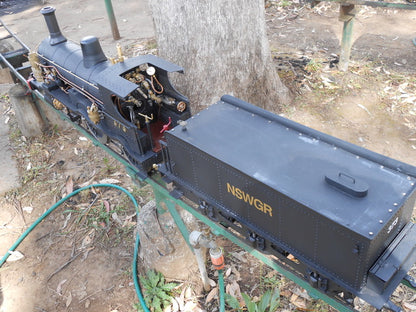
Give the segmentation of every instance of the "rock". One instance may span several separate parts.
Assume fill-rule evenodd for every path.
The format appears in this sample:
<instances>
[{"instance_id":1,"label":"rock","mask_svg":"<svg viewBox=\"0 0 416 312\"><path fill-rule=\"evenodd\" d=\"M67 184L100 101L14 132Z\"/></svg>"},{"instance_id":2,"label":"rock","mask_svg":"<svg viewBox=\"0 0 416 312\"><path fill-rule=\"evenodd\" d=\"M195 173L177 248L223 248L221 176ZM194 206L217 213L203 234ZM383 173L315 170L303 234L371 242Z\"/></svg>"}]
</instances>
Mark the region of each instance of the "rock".
<instances>
[{"instance_id":1,"label":"rock","mask_svg":"<svg viewBox=\"0 0 416 312\"><path fill-rule=\"evenodd\" d=\"M195 275L198 270L196 260L194 255L186 243L169 212L158 214L155 201L151 201L141 208L138 220L137 227L140 238L140 257L143 261L146 269L154 269L162 273L165 277L173 279L186 280ZM191 218L188 215L181 218L187 223ZM186 214L190 215L187 211Z\"/></svg>"}]
</instances>

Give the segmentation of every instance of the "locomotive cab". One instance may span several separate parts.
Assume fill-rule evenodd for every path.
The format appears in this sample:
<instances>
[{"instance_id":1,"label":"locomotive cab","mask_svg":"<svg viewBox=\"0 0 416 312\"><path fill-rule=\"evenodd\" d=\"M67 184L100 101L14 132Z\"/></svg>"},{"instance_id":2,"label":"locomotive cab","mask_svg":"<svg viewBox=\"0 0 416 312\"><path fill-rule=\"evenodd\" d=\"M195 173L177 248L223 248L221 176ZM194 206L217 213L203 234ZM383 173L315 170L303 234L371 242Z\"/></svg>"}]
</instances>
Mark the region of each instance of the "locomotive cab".
<instances>
[{"instance_id":1,"label":"locomotive cab","mask_svg":"<svg viewBox=\"0 0 416 312\"><path fill-rule=\"evenodd\" d=\"M169 80L168 73L173 72L182 72L182 68L152 55L146 55L122 61L109 67L98 76L96 81L100 90L102 98L106 100L106 113L108 107L113 115L117 117L117 123L134 128L141 134L145 134L143 151L150 150L157 153L161 150L159 142L163 137L163 133L177 124L179 120L184 120L190 117L190 112L187 98L174 89Z\"/></svg>"}]
</instances>

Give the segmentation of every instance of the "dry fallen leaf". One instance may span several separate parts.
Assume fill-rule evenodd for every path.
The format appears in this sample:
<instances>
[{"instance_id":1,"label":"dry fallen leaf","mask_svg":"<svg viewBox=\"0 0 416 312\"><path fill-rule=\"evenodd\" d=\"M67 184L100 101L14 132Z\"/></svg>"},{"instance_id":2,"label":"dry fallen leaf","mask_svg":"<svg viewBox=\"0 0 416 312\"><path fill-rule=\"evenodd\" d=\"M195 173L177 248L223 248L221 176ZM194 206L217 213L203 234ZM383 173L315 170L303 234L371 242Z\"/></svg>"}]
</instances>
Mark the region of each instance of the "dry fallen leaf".
<instances>
[{"instance_id":1,"label":"dry fallen leaf","mask_svg":"<svg viewBox=\"0 0 416 312\"><path fill-rule=\"evenodd\" d=\"M184 296L185 299L189 299L193 297L192 289L190 287L186 287L185 291Z\"/></svg>"},{"instance_id":2,"label":"dry fallen leaf","mask_svg":"<svg viewBox=\"0 0 416 312\"><path fill-rule=\"evenodd\" d=\"M296 294L292 294L291 299L290 297L290 302L296 306L298 308L304 310L307 308L306 301L306 300L300 297Z\"/></svg>"},{"instance_id":3,"label":"dry fallen leaf","mask_svg":"<svg viewBox=\"0 0 416 312\"><path fill-rule=\"evenodd\" d=\"M231 252L230 254L235 258L241 262L247 263L247 259L245 258L246 252L244 251L240 251L242 252Z\"/></svg>"},{"instance_id":4,"label":"dry fallen leaf","mask_svg":"<svg viewBox=\"0 0 416 312\"><path fill-rule=\"evenodd\" d=\"M281 296L288 298L292 296L292 292L286 289L284 291L283 289L280 293Z\"/></svg>"},{"instance_id":5,"label":"dry fallen leaf","mask_svg":"<svg viewBox=\"0 0 416 312\"><path fill-rule=\"evenodd\" d=\"M197 303L196 303L192 301L188 301L185 305L184 310L184 312L194 312L197 307Z\"/></svg>"},{"instance_id":6,"label":"dry fallen leaf","mask_svg":"<svg viewBox=\"0 0 416 312\"><path fill-rule=\"evenodd\" d=\"M408 303L409 302L404 302L402 305L403 308L407 311L411 312L416 311L416 304Z\"/></svg>"},{"instance_id":7,"label":"dry fallen leaf","mask_svg":"<svg viewBox=\"0 0 416 312\"><path fill-rule=\"evenodd\" d=\"M88 298L85 302L85 307L87 310L90 306L91 302Z\"/></svg>"},{"instance_id":8,"label":"dry fallen leaf","mask_svg":"<svg viewBox=\"0 0 416 312\"><path fill-rule=\"evenodd\" d=\"M88 233L84 238L82 242L81 249L85 248L86 247L91 244L94 238L95 234L95 229L91 229Z\"/></svg>"},{"instance_id":9,"label":"dry fallen leaf","mask_svg":"<svg viewBox=\"0 0 416 312\"><path fill-rule=\"evenodd\" d=\"M212 289L209 293L206 298L205 304L206 304L213 300L218 293L218 287L216 287Z\"/></svg>"},{"instance_id":10,"label":"dry fallen leaf","mask_svg":"<svg viewBox=\"0 0 416 312\"><path fill-rule=\"evenodd\" d=\"M104 184L115 184L122 183L119 180L111 178L105 178L107 179L103 179L99 181L99 183Z\"/></svg>"},{"instance_id":11,"label":"dry fallen leaf","mask_svg":"<svg viewBox=\"0 0 416 312\"><path fill-rule=\"evenodd\" d=\"M62 225L61 229L65 229L68 223L71 218L72 214L72 212L71 212L66 216L63 226Z\"/></svg>"},{"instance_id":12,"label":"dry fallen leaf","mask_svg":"<svg viewBox=\"0 0 416 312\"><path fill-rule=\"evenodd\" d=\"M111 209L110 208L110 204L107 200L103 200L103 203L105 207L107 213L109 213Z\"/></svg>"},{"instance_id":13,"label":"dry fallen leaf","mask_svg":"<svg viewBox=\"0 0 416 312\"><path fill-rule=\"evenodd\" d=\"M179 297L175 297L177 298L172 298L171 300L172 312L178 312L179 310L179 305L177 300L179 299L180 301Z\"/></svg>"},{"instance_id":14,"label":"dry fallen leaf","mask_svg":"<svg viewBox=\"0 0 416 312\"><path fill-rule=\"evenodd\" d=\"M117 213L115 211L113 214L112 212L112 216L111 214L113 220L120 226L123 226L123 223L120 218L119 218Z\"/></svg>"},{"instance_id":15,"label":"dry fallen leaf","mask_svg":"<svg viewBox=\"0 0 416 312\"><path fill-rule=\"evenodd\" d=\"M66 307L69 307L70 303L71 305L72 299L72 295L70 291L68 296L65 305L66 303Z\"/></svg>"},{"instance_id":16,"label":"dry fallen leaf","mask_svg":"<svg viewBox=\"0 0 416 312\"><path fill-rule=\"evenodd\" d=\"M7 259L7 262L12 262L17 261L23 258L24 258L24 256L21 252L17 251L9 251L10 255Z\"/></svg>"},{"instance_id":17,"label":"dry fallen leaf","mask_svg":"<svg viewBox=\"0 0 416 312\"><path fill-rule=\"evenodd\" d=\"M181 292L180 296L176 298L177 301L179 305L179 309L181 312L184 308L185 302L184 298L185 296L185 287Z\"/></svg>"},{"instance_id":18,"label":"dry fallen leaf","mask_svg":"<svg viewBox=\"0 0 416 312\"><path fill-rule=\"evenodd\" d=\"M21 209L25 212L30 214L31 212L32 214L33 208L34 207L27 206L25 207L24 207Z\"/></svg>"},{"instance_id":19,"label":"dry fallen leaf","mask_svg":"<svg viewBox=\"0 0 416 312\"><path fill-rule=\"evenodd\" d=\"M235 281L233 281L230 285L229 283L228 292L229 294L234 297L241 297L241 293L239 284Z\"/></svg>"},{"instance_id":20,"label":"dry fallen leaf","mask_svg":"<svg viewBox=\"0 0 416 312\"><path fill-rule=\"evenodd\" d=\"M73 183L72 176L69 176L66 181L66 186L65 184L66 192L67 195L73 192Z\"/></svg>"},{"instance_id":21,"label":"dry fallen leaf","mask_svg":"<svg viewBox=\"0 0 416 312\"><path fill-rule=\"evenodd\" d=\"M235 280L237 281L241 281L241 275L239 271L233 266L232 269L233 274L235 275Z\"/></svg>"},{"instance_id":22,"label":"dry fallen leaf","mask_svg":"<svg viewBox=\"0 0 416 312\"><path fill-rule=\"evenodd\" d=\"M56 291L59 295L62 295L62 288L63 284L68 280L66 279L62 280L61 280L58 285Z\"/></svg>"}]
</instances>

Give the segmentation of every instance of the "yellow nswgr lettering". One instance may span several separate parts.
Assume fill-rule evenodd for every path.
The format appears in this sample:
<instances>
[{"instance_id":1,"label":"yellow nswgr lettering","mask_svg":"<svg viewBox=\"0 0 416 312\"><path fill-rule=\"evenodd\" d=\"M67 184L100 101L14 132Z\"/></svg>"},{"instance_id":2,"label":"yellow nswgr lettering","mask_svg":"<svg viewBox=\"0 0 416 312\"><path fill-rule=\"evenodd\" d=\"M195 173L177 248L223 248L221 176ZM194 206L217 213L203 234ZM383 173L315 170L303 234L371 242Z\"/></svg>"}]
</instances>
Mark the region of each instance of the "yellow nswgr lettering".
<instances>
[{"instance_id":1,"label":"yellow nswgr lettering","mask_svg":"<svg viewBox=\"0 0 416 312\"><path fill-rule=\"evenodd\" d=\"M269 213L270 216L272 216L272 210L271 206L270 206L266 204L264 204L264 208L263 212L265 213Z\"/></svg>"},{"instance_id":2,"label":"yellow nswgr lettering","mask_svg":"<svg viewBox=\"0 0 416 312\"><path fill-rule=\"evenodd\" d=\"M272 217L272 207L259 199L228 183L227 184L227 192L232 194L235 197L240 200L244 200L244 202L249 204L250 206L254 206L255 208Z\"/></svg>"},{"instance_id":3,"label":"yellow nswgr lettering","mask_svg":"<svg viewBox=\"0 0 416 312\"><path fill-rule=\"evenodd\" d=\"M227 184L227 192L232 193L235 197L235 187L231 185L228 183Z\"/></svg>"},{"instance_id":4,"label":"yellow nswgr lettering","mask_svg":"<svg viewBox=\"0 0 416 312\"><path fill-rule=\"evenodd\" d=\"M235 194L236 192L235 196L239 199L241 200L243 197L244 196L244 192L238 188L235 188Z\"/></svg>"},{"instance_id":5,"label":"yellow nswgr lettering","mask_svg":"<svg viewBox=\"0 0 416 312\"><path fill-rule=\"evenodd\" d=\"M253 205L253 203L254 197L248 194L243 192L244 200L245 202L251 204L249 205Z\"/></svg>"},{"instance_id":6,"label":"yellow nswgr lettering","mask_svg":"<svg viewBox=\"0 0 416 312\"><path fill-rule=\"evenodd\" d=\"M255 208L257 208L259 210L264 212L263 209L263 202L262 202L258 199L257 198L254 200L254 204Z\"/></svg>"}]
</instances>

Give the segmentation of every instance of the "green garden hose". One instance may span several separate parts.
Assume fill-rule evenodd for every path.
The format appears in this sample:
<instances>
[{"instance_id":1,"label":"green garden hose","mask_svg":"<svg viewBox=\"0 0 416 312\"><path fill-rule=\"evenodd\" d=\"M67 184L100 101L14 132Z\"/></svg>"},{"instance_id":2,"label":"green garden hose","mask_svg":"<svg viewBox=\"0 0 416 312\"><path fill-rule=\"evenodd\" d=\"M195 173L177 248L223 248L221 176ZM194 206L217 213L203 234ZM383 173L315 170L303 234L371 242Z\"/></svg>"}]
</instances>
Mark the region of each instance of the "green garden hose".
<instances>
[{"instance_id":1,"label":"green garden hose","mask_svg":"<svg viewBox=\"0 0 416 312\"><path fill-rule=\"evenodd\" d=\"M125 189L117 185L111 184L96 184L90 185L77 189L56 203L38 218L18 239L5 254L0 261L0 268L11 254L38 224L43 221L46 217L63 203L70 198L82 191L88 189L95 187L106 187L115 188L125 193L132 201L135 207L137 214L139 215L138 204L132 194ZM133 278L136 292L139 299L142 307L145 312L150 312L145 303L144 299L140 290L139 284L137 276L137 257L140 240L139 236L137 233L134 252L133 269Z\"/></svg>"},{"instance_id":2,"label":"green garden hose","mask_svg":"<svg viewBox=\"0 0 416 312\"><path fill-rule=\"evenodd\" d=\"M69 194L56 203L45 212L25 231L9 249L0 261L0 268L7 259L16 249L20 244L38 224L42 222L46 217L63 203L70 198L82 191L95 187L106 187L115 188L123 192L129 196L135 207L137 214L139 215L138 204L132 194L125 189L117 185L111 184L93 184L78 189ZM150 312L146 305L145 301L141 292L139 283L137 275L137 264L138 252L140 244L140 238L137 232L134 250L133 265L132 263L133 279L136 293L142 307L145 312ZM225 312L224 288L224 284L223 273L221 269L218 276L219 281L220 299L220 312Z\"/></svg>"},{"instance_id":3,"label":"green garden hose","mask_svg":"<svg viewBox=\"0 0 416 312\"><path fill-rule=\"evenodd\" d=\"M223 271L219 269L218 274L219 290L220 308L219 312L225 312L225 301L224 284Z\"/></svg>"}]
</instances>

